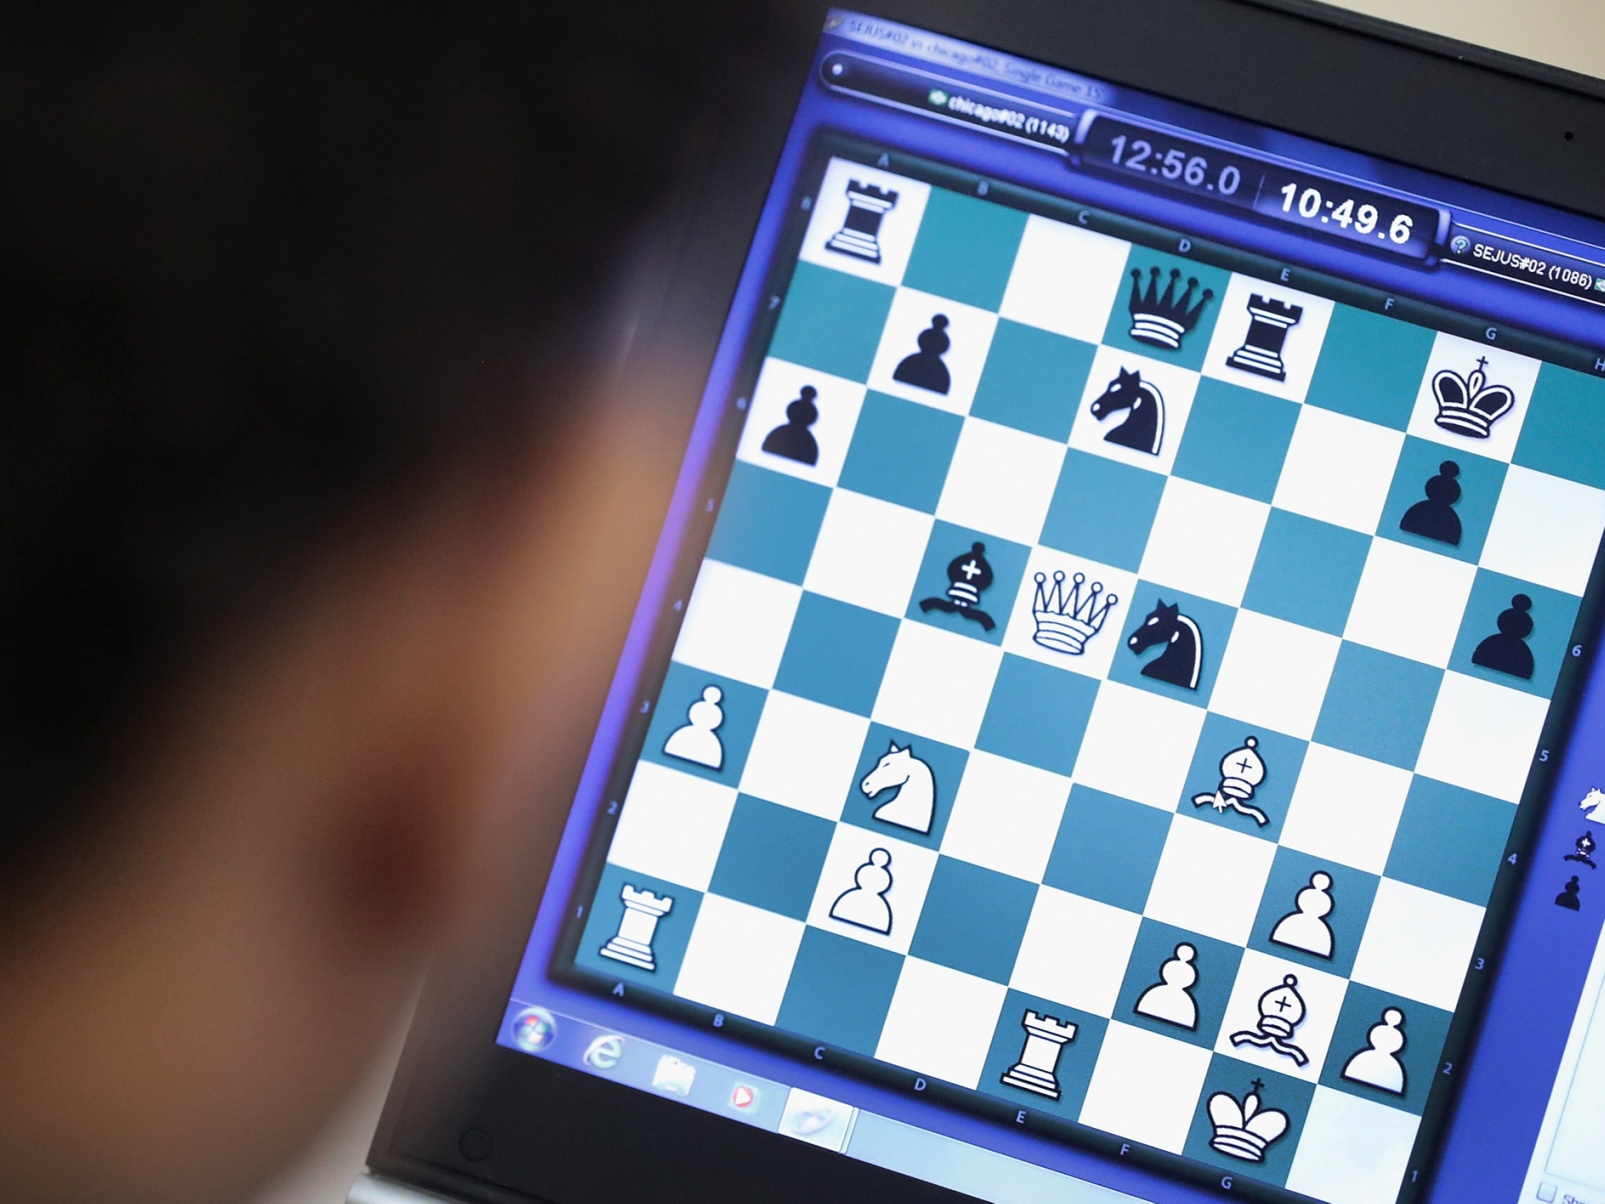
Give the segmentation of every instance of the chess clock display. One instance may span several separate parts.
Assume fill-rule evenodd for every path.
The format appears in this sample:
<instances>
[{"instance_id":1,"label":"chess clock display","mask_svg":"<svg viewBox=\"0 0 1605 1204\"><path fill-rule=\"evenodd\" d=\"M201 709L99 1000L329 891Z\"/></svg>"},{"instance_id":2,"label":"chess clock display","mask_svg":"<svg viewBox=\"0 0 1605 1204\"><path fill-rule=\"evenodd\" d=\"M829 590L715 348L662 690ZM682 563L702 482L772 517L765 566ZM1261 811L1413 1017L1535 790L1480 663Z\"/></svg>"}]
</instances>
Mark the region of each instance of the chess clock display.
<instances>
[{"instance_id":1,"label":"chess clock display","mask_svg":"<svg viewBox=\"0 0 1605 1204\"><path fill-rule=\"evenodd\" d=\"M1449 215L1443 210L1409 202L1340 181L1273 166L1266 171L1254 207L1256 212L1345 240L1395 250L1418 259L1428 259L1437 252L1447 234Z\"/></svg>"},{"instance_id":2,"label":"chess clock display","mask_svg":"<svg viewBox=\"0 0 1605 1204\"><path fill-rule=\"evenodd\" d=\"M1151 176L1160 182L1190 191L1214 195L1220 199L1229 201L1241 194L1245 180L1257 186L1258 176L1252 161L1218 150L1182 140L1166 140L1162 136L1120 123L1104 120L1095 127L1106 141L1100 161L1129 173Z\"/></svg>"},{"instance_id":3,"label":"chess clock display","mask_svg":"<svg viewBox=\"0 0 1605 1204\"><path fill-rule=\"evenodd\" d=\"M1447 211L1385 194L1338 179L1294 170L1268 159L1174 135L1162 130L1088 111L1077 132L1077 163L1083 168L1250 213L1336 239L1419 260L1433 258L1446 236L1450 219Z\"/></svg>"}]
</instances>

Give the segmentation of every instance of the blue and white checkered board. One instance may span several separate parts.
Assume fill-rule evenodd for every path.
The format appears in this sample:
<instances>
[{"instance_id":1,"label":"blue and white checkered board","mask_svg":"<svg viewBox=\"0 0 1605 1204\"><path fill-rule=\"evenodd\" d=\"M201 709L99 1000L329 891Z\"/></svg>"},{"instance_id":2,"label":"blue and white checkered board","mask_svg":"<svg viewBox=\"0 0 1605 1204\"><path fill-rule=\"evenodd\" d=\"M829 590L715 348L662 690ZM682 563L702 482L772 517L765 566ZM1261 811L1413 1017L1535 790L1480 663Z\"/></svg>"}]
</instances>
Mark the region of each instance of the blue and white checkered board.
<instances>
[{"instance_id":1,"label":"blue and white checkered board","mask_svg":"<svg viewBox=\"0 0 1605 1204\"><path fill-rule=\"evenodd\" d=\"M752 397L730 484L614 838L577 961L597 971L1311 1195L1340 1202L1391 1199L1399 1187L1605 522L1605 388L1580 374L839 159L827 168L777 330ZM1100 582L1121 599L1080 657L1034 643L1034 575L1062 570ZM1131 340L1130 272L1179 267L1215 295L1177 353ZM892 742L911 745L937 779L937 815L929 837L879 823L858 784ZM1160 600L1179 604L1204 634L1203 673L1195 691L1149 679L1124 639ZM1220 1089L1242 1098L1254 1078L1292 1124L1257 1165L1216 1153L1204 1101ZM1158 456L1109 444L1089 405L1123 369L1160 386L1168 413ZM1480 359L1517 400L1485 440L1438 428L1432 378L1444 368L1466 375ZM1079 1026L1057 1065L1062 1097L1055 1102L1000 1081L1021 1051L1027 1009ZM1270 932L1317 870L1332 877L1334 955L1323 959L1270 943ZM1303 307L1286 343L1283 383L1228 366L1248 332L1252 296ZM878 265L826 247L844 220L850 179L897 191ZM1295 1037L1310 1063L1229 1040L1258 1019L1257 999L1292 973L1309 1010ZM598 955L619 922L625 884L673 897L656 931L650 973ZM1447 458L1460 465L1462 541L1454 547L1401 532L1400 519ZM1387 1007L1404 1011L1406 1091L1396 1096L1341 1077ZM1180 942L1195 946L1197 1031L1146 1018L1133 1007ZM832 920L829 909L875 848L891 854L890 935ZM1517 592L1532 598L1531 681L1479 668L1471 655ZM983 598L996 630L917 603L947 591L946 565L979 541L997 576ZM1254 799L1270 823L1191 802L1219 785L1221 758L1255 735L1268 772ZM716 772L662 752L706 685L722 687L724 764ZM817 389L817 465L770 455L760 445L805 384ZM948 316L950 392L938 394L893 379L935 313Z\"/></svg>"}]
</instances>

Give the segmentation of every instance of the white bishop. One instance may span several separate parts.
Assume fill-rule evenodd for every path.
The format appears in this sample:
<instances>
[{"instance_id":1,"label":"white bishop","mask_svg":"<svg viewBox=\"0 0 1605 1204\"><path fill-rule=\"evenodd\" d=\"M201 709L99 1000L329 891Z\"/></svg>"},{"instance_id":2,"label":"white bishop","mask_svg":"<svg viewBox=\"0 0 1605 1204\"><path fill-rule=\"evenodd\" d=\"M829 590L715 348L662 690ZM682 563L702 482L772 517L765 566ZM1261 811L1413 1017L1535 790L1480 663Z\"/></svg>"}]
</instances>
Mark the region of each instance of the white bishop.
<instances>
[{"instance_id":1,"label":"white bishop","mask_svg":"<svg viewBox=\"0 0 1605 1204\"><path fill-rule=\"evenodd\" d=\"M1266 766L1257 751L1258 738L1251 735L1246 738L1242 747L1233 750L1223 757L1219 766L1221 781L1215 792L1195 795L1192 801L1195 806L1212 805L1217 812L1224 812L1229 809L1250 816L1262 827L1270 821L1260 808L1249 804L1266 775Z\"/></svg>"}]
</instances>

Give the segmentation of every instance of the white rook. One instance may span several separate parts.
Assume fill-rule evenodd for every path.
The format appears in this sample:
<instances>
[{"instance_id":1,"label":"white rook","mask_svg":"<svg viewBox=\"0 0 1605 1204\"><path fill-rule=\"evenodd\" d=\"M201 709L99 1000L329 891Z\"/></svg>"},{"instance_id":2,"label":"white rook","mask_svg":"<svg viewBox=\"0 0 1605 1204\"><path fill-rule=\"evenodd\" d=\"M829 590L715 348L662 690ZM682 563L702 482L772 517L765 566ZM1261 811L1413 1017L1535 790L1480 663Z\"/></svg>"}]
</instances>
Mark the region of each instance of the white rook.
<instances>
[{"instance_id":1,"label":"white rook","mask_svg":"<svg viewBox=\"0 0 1605 1204\"><path fill-rule=\"evenodd\" d=\"M1078 1026L1072 1022L1064 1022L1026 1010L1020 1022L1027 1035L1019 1060L1002 1077L1002 1082L1055 1100L1060 1097L1060 1087L1056 1075L1057 1066L1064 1045L1074 1040Z\"/></svg>"},{"instance_id":2,"label":"white rook","mask_svg":"<svg viewBox=\"0 0 1605 1204\"><path fill-rule=\"evenodd\" d=\"M672 897L658 895L626 884L620 893L624 908L618 931L600 950L602 955L651 972L656 966L652 944L658 922L674 906Z\"/></svg>"}]
</instances>

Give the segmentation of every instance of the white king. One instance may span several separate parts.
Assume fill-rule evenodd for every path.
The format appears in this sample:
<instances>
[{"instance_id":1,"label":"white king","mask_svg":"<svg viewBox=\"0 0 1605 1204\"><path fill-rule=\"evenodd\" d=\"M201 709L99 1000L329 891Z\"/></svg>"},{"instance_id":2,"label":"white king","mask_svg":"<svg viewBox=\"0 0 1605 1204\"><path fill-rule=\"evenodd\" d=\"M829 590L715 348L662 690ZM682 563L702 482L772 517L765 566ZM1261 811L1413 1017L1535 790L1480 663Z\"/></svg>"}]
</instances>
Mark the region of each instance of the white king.
<instances>
[{"instance_id":1,"label":"white king","mask_svg":"<svg viewBox=\"0 0 1605 1204\"><path fill-rule=\"evenodd\" d=\"M1283 1136L1290 1125L1286 1113L1277 1109L1261 1109L1259 1092L1264 1084L1256 1079L1241 1104L1228 1092L1217 1092L1208 1099L1208 1111L1215 1130L1210 1145L1219 1153L1247 1161L1262 1162L1268 1146Z\"/></svg>"},{"instance_id":2,"label":"white king","mask_svg":"<svg viewBox=\"0 0 1605 1204\"><path fill-rule=\"evenodd\" d=\"M1087 642L1100 632L1110 612L1120 599L1115 593L1105 593L1102 583L1095 582L1085 589L1086 575L1080 572L1074 574L1070 588L1065 590L1065 573L1056 570L1050 587L1043 573L1037 572L1033 611L1036 628L1033 638L1036 643L1052 650L1072 655L1082 655Z\"/></svg>"}]
</instances>

